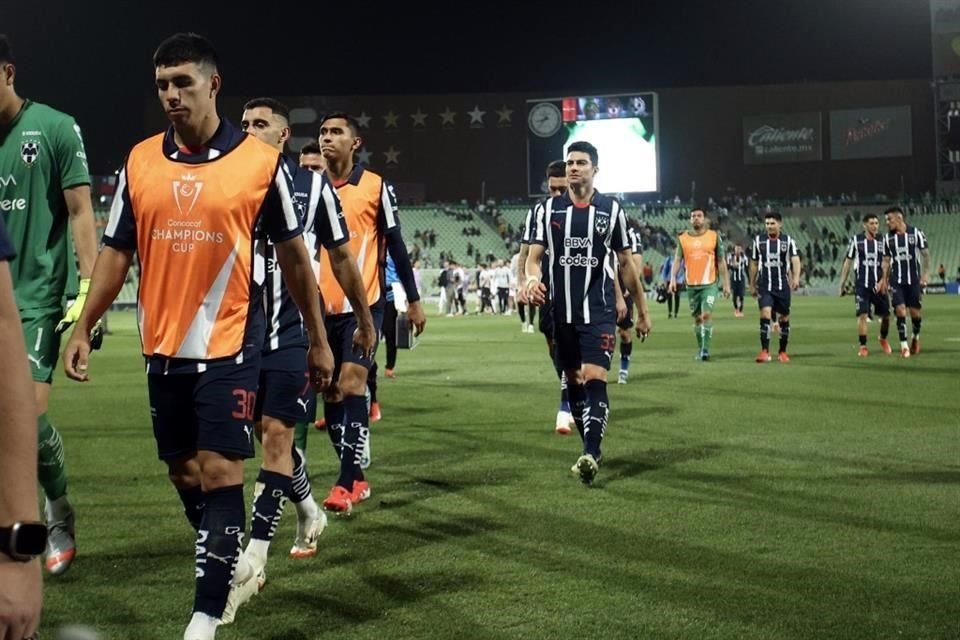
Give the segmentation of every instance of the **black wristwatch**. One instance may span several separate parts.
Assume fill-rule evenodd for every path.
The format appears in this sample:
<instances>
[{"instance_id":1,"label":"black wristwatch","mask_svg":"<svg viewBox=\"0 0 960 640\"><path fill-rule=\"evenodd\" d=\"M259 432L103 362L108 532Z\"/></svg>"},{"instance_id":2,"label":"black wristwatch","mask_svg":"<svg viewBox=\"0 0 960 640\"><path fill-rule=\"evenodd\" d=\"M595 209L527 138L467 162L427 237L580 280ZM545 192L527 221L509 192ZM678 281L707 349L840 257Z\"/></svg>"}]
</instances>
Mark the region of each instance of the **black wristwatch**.
<instances>
[{"instance_id":1,"label":"black wristwatch","mask_svg":"<svg viewBox=\"0 0 960 640\"><path fill-rule=\"evenodd\" d=\"M0 527L0 551L15 561L28 562L43 554L47 540L47 529L44 524L36 522L15 522L11 527Z\"/></svg>"}]
</instances>

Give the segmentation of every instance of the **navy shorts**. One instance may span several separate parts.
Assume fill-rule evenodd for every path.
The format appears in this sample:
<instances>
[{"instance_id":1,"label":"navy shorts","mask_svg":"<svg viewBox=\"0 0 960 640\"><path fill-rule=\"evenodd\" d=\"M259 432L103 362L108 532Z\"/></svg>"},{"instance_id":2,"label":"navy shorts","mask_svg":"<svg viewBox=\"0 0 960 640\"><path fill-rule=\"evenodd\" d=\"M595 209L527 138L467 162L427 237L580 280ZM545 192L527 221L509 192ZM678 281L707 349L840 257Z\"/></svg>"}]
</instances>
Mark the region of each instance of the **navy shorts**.
<instances>
[{"instance_id":1,"label":"navy shorts","mask_svg":"<svg viewBox=\"0 0 960 640\"><path fill-rule=\"evenodd\" d=\"M889 301L887 295L881 295L874 290L858 286L856 290L856 316L868 314L872 305L875 314L881 317L888 316L890 311Z\"/></svg>"},{"instance_id":2,"label":"navy shorts","mask_svg":"<svg viewBox=\"0 0 960 640\"><path fill-rule=\"evenodd\" d=\"M548 296L540 308L539 323L539 330L548 340L553 341L554 339L554 331L555 323L553 315L553 304Z\"/></svg>"},{"instance_id":3,"label":"navy shorts","mask_svg":"<svg viewBox=\"0 0 960 640\"><path fill-rule=\"evenodd\" d=\"M738 298L744 298L745 290L745 283L741 280L736 280L738 281L731 280L731 296Z\"/></svg>"},{"instance_id":4,"label":"navy shorts","mask_svg":"<svg viewBox=\"0 0 960 640\"><path fill-rule=\"evenodd\" d=\"M556 354L557 364L563 370L579 369L582 364L589 364L599 366L609 371L616 340L616 326L614 321L601 323L589 324L576 324L558 323L555 327Z\"/></svg>"},{"instance_id":5,"label":"navy shorts","mask_svg":"<svg viewBox=\"0 0 960 640\"><path fill-rule=\"evenodd\" d=\"M223 364L212 367L201 373L169 374L148 374L148 389L154 433L160 460L170 460L200 450L207 450L241 458L251 458L254 454L254 420L260 363L258 358L239 364Z\"/></svg>"},{"instance_id":6,"label":"navy shorts","mask_svg":"<svg viewBox=\"0 0 960 640\"><path fill-rule=\"evenodd\" d=\"M375 352L368 359L353 351L353 336L358 327L355 315L351 313L326 316L325 323L328 341L333 354L335 366L333 377L334 381L338 380L342 364L346 362L360 365L369 370L373 365ZM384 313L384 304L378 304L370 307L375 329L379 337Z\"/></svg>"},{"instance_id":7,"label":"navy shorts","mask_svg":"<svg viewBox=\"0 0 960 640\"><path fill-rule=\"evenodd\" d=\"M628 296L624 298L627 309L625 317L622 321L617 322L617 325L620 329L629 330L634 327L633 313L634 305L632 296Z\"/></svg>"},{"instance_id":8,"label":"navy shorts","mask_svg":"<svg viewBox=\"0 0 960 640\"><path fill-rule=\"evenodd\" d=\"M913 309L922 309L921 301L922 293L919 283L907 284L890 283L890 289L893 307L897 307L902 305Z\"/></svg>"},{"instance_id":9,"label":"navy shorts","mask_svg":"<svg viewBox=\"0 0 960 640\"><path fill-rule=\"evenodd\" d=\"M789 289L778 291L766 291L760 290L758 296L759 308L771 307L774 313L781 315L790 315L791 293Z\"/></svg>"}]
</instances>

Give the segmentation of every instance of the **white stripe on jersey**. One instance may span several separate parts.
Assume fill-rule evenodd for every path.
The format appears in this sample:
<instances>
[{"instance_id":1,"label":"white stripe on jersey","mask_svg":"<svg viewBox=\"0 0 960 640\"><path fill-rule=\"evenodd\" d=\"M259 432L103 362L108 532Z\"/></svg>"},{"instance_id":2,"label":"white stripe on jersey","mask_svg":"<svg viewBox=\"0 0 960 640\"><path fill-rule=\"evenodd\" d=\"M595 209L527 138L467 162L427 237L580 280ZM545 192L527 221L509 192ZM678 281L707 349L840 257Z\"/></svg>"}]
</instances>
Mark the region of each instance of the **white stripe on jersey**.
<instances>
[{"instance_id":1,"label":"white stripe on jersey","mask_svg":"<svg viewBox=\"0 0 960 640\"><path fill-rule=\"evenodd\" d=\"M114 198L111 205L108 224L105 230L104 235L111 237L115 234L124 208L123 204L126 187L126 173L124 168L119 175Z\"/></svg>"},{"instance_id":2,"label":"white stripe on jersey","mask_svg":"<svg viewBox=\"0 0 960 640\"><path fill-rule=\"evenodd\" d=\"M553 198L548 198L546 202L537 206L537 213L534 214L533 224L536 225L533 238L547 242L545 249L553 256L553 240L552 235L549 231L549 223L547 220L548 213L552 210L552 202ZM549 294L551 299L555 299L555 279L550 272L550 290ZM552 271L553 267L552 261L550 261L547 268ZM541 282L543 279L543 274L541 274Z\"/></svg>"},{"instance_id":3,"label":"white stripe on jersey","mask_svg":"<svg viewBox=\"0 0 960 640\"><path fill-rule=\"evenodd\" d=\"M338 197L331 184L327 181L322 187L322 195L325 207L327 212L329 225L332 231L332 236L334 241L338 241L344 238L339 220L337 203ZM310 229L313 227L313 219L311 219ZM322 182L318 178L315 182Z\"/></svg>"},{"instance_id":4,"label":"white stripe on jersey","mask_svg":"<svg viewBox=\"0 0 960 640\"><path fill-rule=\"evenodd\" d=\"M394 207L391 202L387 187L386 181L383 181L381 191L381 203L384 213L387 231L397 226L397 222Z\"/></svg>"},{"instance_id":5,"label":"white stripe on jersey","mask_svg":"<svg viewBox=\"0 0 960 640\"><path fill-rule=\"evenodd\" d=\"M278 163L278 167L275 176L274 181L281 199L282 208L287 230L293 230L297 228L300 223L287 181Z\"/></svg>"},{"instance_id":6,"label":"white stripe on jersey","mask_svg":"<svg viewBox=\"0 0 960 640\"><path fill-rule=\"evenodd\" d=\"M590 296L587 292L589 291L592 271L590 268L585 268L584 284L583 311L584 323L589 324L591 320L589 300ZM589 234L594 230L596 207L591 204L588 209L587 228ZM592 242L587 245L587 257L586 264L589 265L593 257L594 248ZM608 238L605 242L604 251L604 257L608 251L609 241L609 236L612 232L612 229L608 229ZM569 214L572 219L572 212ZM569 230L567 236L569 238Z\"/></svg>"},{"instance_id":7,"label":"white stripe on jersey","mask_svg":"<svg viewBox=\"0 0 960 640\"><path fill-rule=\"evenodd\" d=\"M568 243L564 242L564 256L567 260L564 260L564 289L566 316L566 323L572 323L572 300L570 254L570 247ZM564 239L570 237L573 216L573 207L572 205L566 209L565 226L563 237Z\"/></svg>"}]
</instances>

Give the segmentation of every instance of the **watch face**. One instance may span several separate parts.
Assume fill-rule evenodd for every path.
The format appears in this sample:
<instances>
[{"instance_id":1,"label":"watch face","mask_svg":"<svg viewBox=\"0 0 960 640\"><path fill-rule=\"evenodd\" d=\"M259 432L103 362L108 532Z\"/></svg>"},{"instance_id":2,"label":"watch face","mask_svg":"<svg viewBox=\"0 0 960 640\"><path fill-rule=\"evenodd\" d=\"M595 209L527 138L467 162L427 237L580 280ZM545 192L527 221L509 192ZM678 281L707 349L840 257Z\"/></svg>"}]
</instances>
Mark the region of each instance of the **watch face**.
<instances>
[{"instance_id":1,"label":"watch face","mask_svg":"<svg viewBox=\"0 0 960 640\"><path fill-rule=\"evenodd\" d=\"M11 529L10 540L10 548L14 556L22 556L35 557L41 555L45 549L47 538L47 530L45 525L38 523L15 523Z\"/></svg>"},{"instance_id":2,"label":"watch face","mask_svg":"<svg viewBox=\"0 0 960 640\"><path fill-rule=\"evenodd\" d=\"M530 109L528 120L528 125L531 131L537 136L546 138L555 135L559 130L562 123L560 110L555 104L548 102L543 102L535 105Z\"/></svg>"}]
</instances>

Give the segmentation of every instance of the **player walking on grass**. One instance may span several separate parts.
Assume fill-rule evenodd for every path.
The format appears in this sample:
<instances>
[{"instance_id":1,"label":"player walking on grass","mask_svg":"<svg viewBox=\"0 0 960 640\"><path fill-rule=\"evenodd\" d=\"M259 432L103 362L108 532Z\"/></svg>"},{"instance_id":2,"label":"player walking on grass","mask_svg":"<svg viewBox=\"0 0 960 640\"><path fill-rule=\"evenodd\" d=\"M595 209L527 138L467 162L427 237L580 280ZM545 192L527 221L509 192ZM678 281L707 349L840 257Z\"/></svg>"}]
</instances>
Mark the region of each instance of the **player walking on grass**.
<instances>
[{"instance_id":1,"label":"player walking on grass","mask_svg":"<svg viewBox=\"0 0 960 640\"><path fill-rule=\"evenodd\" d=\"M380 176L354 163L354 155L362 144L357 121L345 112L326 115L321 122L319 140L327 165L327 174L339 193L350 237L349 248L358 264L366 293L365 299L377 330L381 327L385 302L384 263L388 250L395 263L398 277L408 298L408 316L418 335L423 331L425 320L408 253L402 236L393 186ZM320 289L326 312L326 324L335 363L334 383L324 394L324 418L326 429L340 461L339 476L323 504L326 509L343 514L350 513L354 505L370 497L371 489L360 466L369 436L369 415L366 400L368 371L373 362L373 353L354 352L352 342L357 325L352 302L348 300L329 268L332 255L324 250L321 254Z\"/></svg>"},{"instance_id":2,"label":"player walking on grass","mask_svg":"<svg viewBox=\"0 0 960 640\"><path fill-rule=\"evenodd\" d=\"M538 204L534 214L534 228L526 266L525 297L534 304L543 304L547 289L541 281L540 261L545 251L550 251L550 279L558 363L566 373L573 417L583 440L583 450L575 465L584 484L591 484L598 473L602 442L608 419L609 405L606 380L615 344L614 273L606 259L610 251L615 251L623 279L637 306L637 334L644 337L651 329L640 277L632 260L625 213L618 200L594 191L593 182L599 169L597 148L587 142L574 142L568 149L566 161L567 192Z\"/></svg>"},{"instance_id":3,"label":"player walking on grass","mask_svg":"<svg viewBox=\"0 0 960 640\"><path fill-rule=\"evenodd\" d=\"M772 312L777 314L780 332L778 360L782 363L790 362L787 349L790 333L790 314L791 292L799 287L800 272L801 266L796 244L792 237L781 233L782 217L777 211L765 214L766 235L756 235L752 246L749 273L751 295L758 299L760 311L760 334L761 350L756 358L756 363L770 362L769 345Z\"/></svg>"},{"instance_id":4,"label":"player walking on grass","mask_svg":"<svg viewBox=\"0 0 960 640\"><path fill-rule=\"evenodd\" d=\"M39 482L45 494L45 518L49 532L45 566L52 575L64 574L76 556L74 511L67 497L67 478L62 440L47 414L54 368L59 354L60 334L75 321L83 309L97 252L96 227L90 192L90 180L81 132L72 117L18 95L13 84L17 75L11 48L5 37L0 35L0 209L18 256L9 263L32 375L37 414ZM74 257L67 228L71 231L79 265L79 289L75 304L64 314L63 302Z\"/></svg>"},{"instance_id":5,"label":"player walking on grass","mask_svg":"<svg viewBox=\"0 0 960 640\"><path fill-rule=\"evenodd\" d=\"M888 341L890 307L885 284L882 277L882 267L884 252L884 238L878 235L879 229L879 218L874 214L867 214L862 218L864 232L852 237L841 267L839 294L844 295L847 278L852 266L855 271L855 284L856 310L858 321L859 357L866 357L869 353L867 346L867 319L872 306L875 315L881 318L879 341L882 350L888 354L892 351Z\"/></svg>"},{"instance_id":6,"label":"player walking on grass","mask_svg":"<svg viewBox=\"0 0 960 640\"><path fill-rule=\"evenodd\" d=\"M922 301L923 289L927 285L930 267L929 247L925 234L915 227L906 224L903 212L899 207L891 207L885 211L885 219L888 229L886 236L883 263L883 280L889 287L896 317L901 356L907 358L920 352L920 335L922 320ZM907 340L906 317L908 309L912 323L912 339L908 345Z\"/></svg>"},{"instance_id":7,"label":"player walking on grass","mask_svg":"<svg viewBox=\"0 0 960 640\"><path fill-rule=\"evenodd\" d=\"M731 288L731 293L735 317L743 317L746 278L749 259L745 253L741 244L736 242L732 251L726 253L727 272L728 271Z\"/></svg>"},{"instance_id":8,"label":"player walking on grass","mask_svg":"<svg viewBox=\"0 0 960 640\"><path fill-rule=\"evenodd\" d=\"M696 206L690 213L691 230L680 233L674 256L668 289L668 293L672 294L678 290L677 276L682 260L685 270L685 279L689 304L694 320L694 331L699 345L695 360L706 361L710 360L710 348L713 332L712 312L720 292L718 285L718 267L724 297L730 297L730 285L723 243L718 233L708 228L705 211Z\"/></svg>"},{"instance_id":9,"label":"player walking on grass","mask_svg":"<svg viewBox=\"0 0 960 640\"><path fill-rule=\"evenodd\" d=\"M87 301L64 353L66 374L73 379L86 382L90 329L119 293L136 250L141 261L138 320L146 366L151 412L158 452L183 503L187 517L197 531L194 611L183 640L214 639L232 582L241 585L257 573L241 552L246 519L243 491L243 459L253 456L253 426L265 323L262 294L263 276L255 255L256 242L264 233L273 243L289 293L300 308L309 337L308 360L311 386L323 390L331 381L333 364L323 325L314 274L282 159L278 151L247 135L217 113L216 98L222 85L216 52L208 40L195 34L177 34L162 42L154 55L156 93L172 126L163 133L150 137L132 148L122 170Z\"/></svg>"}]
</instances>

